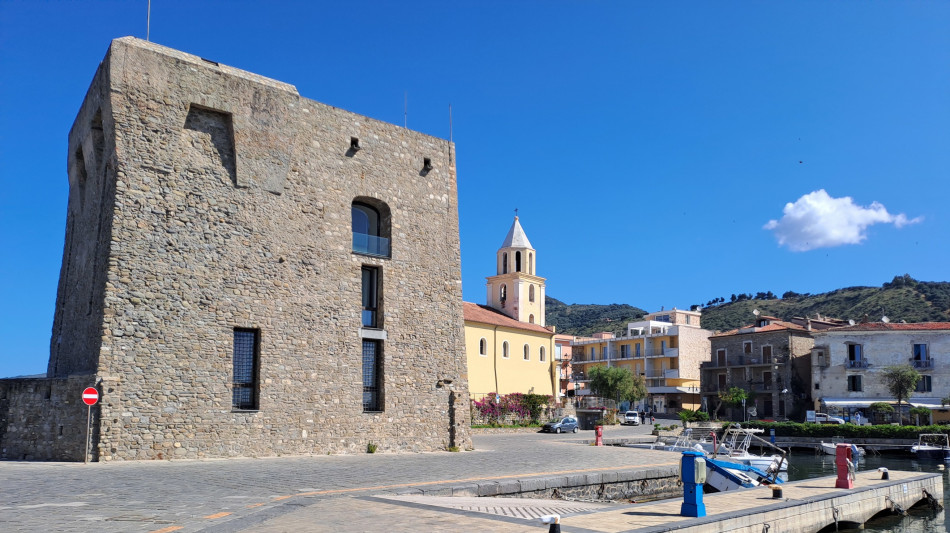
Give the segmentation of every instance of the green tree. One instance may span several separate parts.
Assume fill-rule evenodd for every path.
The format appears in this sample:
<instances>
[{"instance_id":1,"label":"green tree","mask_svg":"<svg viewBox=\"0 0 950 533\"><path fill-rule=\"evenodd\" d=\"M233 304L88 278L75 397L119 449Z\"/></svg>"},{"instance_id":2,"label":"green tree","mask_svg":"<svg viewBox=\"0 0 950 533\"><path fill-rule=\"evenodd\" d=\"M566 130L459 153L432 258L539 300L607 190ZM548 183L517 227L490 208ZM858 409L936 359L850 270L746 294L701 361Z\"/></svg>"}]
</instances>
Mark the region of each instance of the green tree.
<instances>
[{"instance_id":1,"label":"green tree","mask_svg":"<svg viewBox=\"0 0 950 533\"><path fill-rule=\"evenodd\" d=\"M871 412L877 413L880 415L889 415L894 413L894 408L889 403L883 402L875 402L870 404L868 408Z\"/></svg>"},{"instance_id":2,"label":"green tree","mask_svg":"<svg viewBox=\"0 0 950 533\"><path fill-rule=\"evenodd\" d=\"M890 393L897 399L897 408L899 424L902 424L901 405L902 401L910 398L916 388L921 376L914 368L906 364L886 367L882 375L885 384Z\"/></svg>"},{"instance_id":3,"label":"green tree","mask_svg":"<svg viewBox=\"0 0 950 533\"><path fill-rule=\"evenodd\" d=\"M590 387L593 393L603 398L612 399L619 403L623 401L636 402L647 396L647 390L643 378L632 374L627 368L615 367L596 366L587 373L590 381Z\"/></svg>"},{"instance_id":4,"label":"green tree","mask_svg":"<svg viewBox=\"0 0 950 533\"><path fill-rule=\"evenodd\" d=\"M916 417L916 425L920 426L922 424L920 422L922 418L924 421L929 423L930 418L931 414L931 410L925 407L913 407L909 412L910 415Z\"/></svg>"},{"instance_id":5,"label":"green tree","mask_svg":"<svg viewBox=\"0 0 950 533\"><path fill-rule=\"evenodd\" d=\"M748 400L750 396L749 392L739 387L730 387L728 390L719 392L720 405L717 405L716 411L717 415L719 407L724 403L733 406L738 407L742 406L744 400ZM745 418L745 414L743 411L743 419Z\"/></svg>"}]
</instances>

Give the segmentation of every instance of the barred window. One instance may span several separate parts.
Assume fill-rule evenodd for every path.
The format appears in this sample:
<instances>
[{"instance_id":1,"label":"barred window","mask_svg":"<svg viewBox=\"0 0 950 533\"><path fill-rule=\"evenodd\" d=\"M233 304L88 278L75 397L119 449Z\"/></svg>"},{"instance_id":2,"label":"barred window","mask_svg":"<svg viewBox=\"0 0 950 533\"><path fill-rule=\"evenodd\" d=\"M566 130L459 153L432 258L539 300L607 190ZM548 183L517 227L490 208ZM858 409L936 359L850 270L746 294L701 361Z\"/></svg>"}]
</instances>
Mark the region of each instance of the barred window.
<instances>
[{"instance_id":1,"label":"barred window","mask_svg":"<svg viewBox=\"0 0 950 533\"><path fill-rule=\"evenodd\" d=\"M259 408L258 401L258 368L260 331L256 329L235 328L233 334L233 373L232 396L232 408L240 410L255 410Z\"/></svg>"},{"instance_id":2,"label":"barred window","mask_svg":"<svg viewBox=\"0 0 950 533\"><path fill-rule=\"evenodd\" d=\"M364 339L362 342L362 362L363 384L363 408L364 412L382 411L381 369L382 363L381 345L380 341Z\"/></svg>"}]
</instances>

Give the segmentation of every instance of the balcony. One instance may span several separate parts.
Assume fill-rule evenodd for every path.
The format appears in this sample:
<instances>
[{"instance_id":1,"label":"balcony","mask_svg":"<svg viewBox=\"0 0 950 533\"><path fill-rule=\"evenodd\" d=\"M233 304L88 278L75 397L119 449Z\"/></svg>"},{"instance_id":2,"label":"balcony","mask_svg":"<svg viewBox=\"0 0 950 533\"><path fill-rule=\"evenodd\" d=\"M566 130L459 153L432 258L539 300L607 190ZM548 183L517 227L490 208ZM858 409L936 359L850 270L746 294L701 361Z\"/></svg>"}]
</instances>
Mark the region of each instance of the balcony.
<instances>
[{"instance_id":1,"label":"balcony","mask_svg":"<svg viewBox=\"0 0 950 533\"><path fill-rule=\"evenodd\" d=\"M932 370L934 367L934 359L924 359L922 360L911 360L911 363L914 369L923 370Z\"/></svg>"},{"instance_id":2,"label":"balcony","mask_svg":"<svg viewBox=\"0 0 950 533\"><path fill-rule=\"evenodd\" d=\"M361 233L353 232L352 237L352 251L357 253L381 257L390 257L390 239Z\"/></svg>"},{"instance_id":3,"label":"balcony","mask_svg":"<svg viewBox=\"0 0 950 533\"><path fill-rule=\"evenodd\" d=\"M846 368L851 369L867 369L870 365L866 360L860 359L862 360L848 360L845 364Z\"/></svg>"},{"instance_id":4,"label":"balcony","mask_svg":"<svg viewBox=\"0 0 950 533\"><path fill-rule=\"evenodd\" d=\"M679 353L679 348L667 348L654 351L650 351L645 355L648 357L678 357Z\"/></svg>"}]
</instances>

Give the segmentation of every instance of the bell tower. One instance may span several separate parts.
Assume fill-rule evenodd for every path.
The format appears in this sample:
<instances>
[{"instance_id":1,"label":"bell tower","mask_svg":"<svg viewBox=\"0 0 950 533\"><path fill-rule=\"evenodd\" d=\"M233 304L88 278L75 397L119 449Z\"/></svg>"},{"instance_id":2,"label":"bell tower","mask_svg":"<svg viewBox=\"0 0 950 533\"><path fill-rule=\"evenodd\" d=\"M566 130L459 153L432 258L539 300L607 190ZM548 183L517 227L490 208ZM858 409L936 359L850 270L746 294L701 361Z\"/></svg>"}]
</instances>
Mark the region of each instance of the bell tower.
<instances>
[{"instance_id":1,"label":"bell tower","mask_svg":"<svg viewBox=\"0 0 950 533\"><path fill-rule=\"evenodd\" d=\"M519 321L545 326L544 306L545 292L545 278L536 276L536 252L532 247L519 221L519 217L515 216L513 223L503 243L497 252L496 263L496 275L487 278L487 305Z\"/></svg>"}]
</instances>

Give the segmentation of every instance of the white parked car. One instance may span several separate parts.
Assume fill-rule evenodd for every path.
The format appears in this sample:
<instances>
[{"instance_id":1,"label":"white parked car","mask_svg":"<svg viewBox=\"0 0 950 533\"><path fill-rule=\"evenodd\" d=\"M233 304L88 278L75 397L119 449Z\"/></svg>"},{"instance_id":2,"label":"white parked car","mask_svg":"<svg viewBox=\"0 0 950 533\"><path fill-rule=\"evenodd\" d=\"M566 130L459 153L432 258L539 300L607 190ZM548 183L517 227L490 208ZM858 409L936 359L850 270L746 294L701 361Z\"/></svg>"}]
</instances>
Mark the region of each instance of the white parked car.
<instances>
[{"instance_id":1,"label":"white parked car","mask_svg":"<svg viewBox=\"0 0 950 533\"><path fill-rule=\"evenodd\" d=\"M634 411L627 411L623 416L621 423L623 425L640 425L641 421L638 412Z\"/></svg>"},{"instance_id":2,"label":"white parked car","mask_svg":"<svg viewBox=\"0 0 950 533\"><path fill-rule=\"evenodd\" d=\"M815 413L815 423L822 424L844 424L845 422L842 418L831 416L827 414L821 413Z\"/></svg>"}]
</instances>

